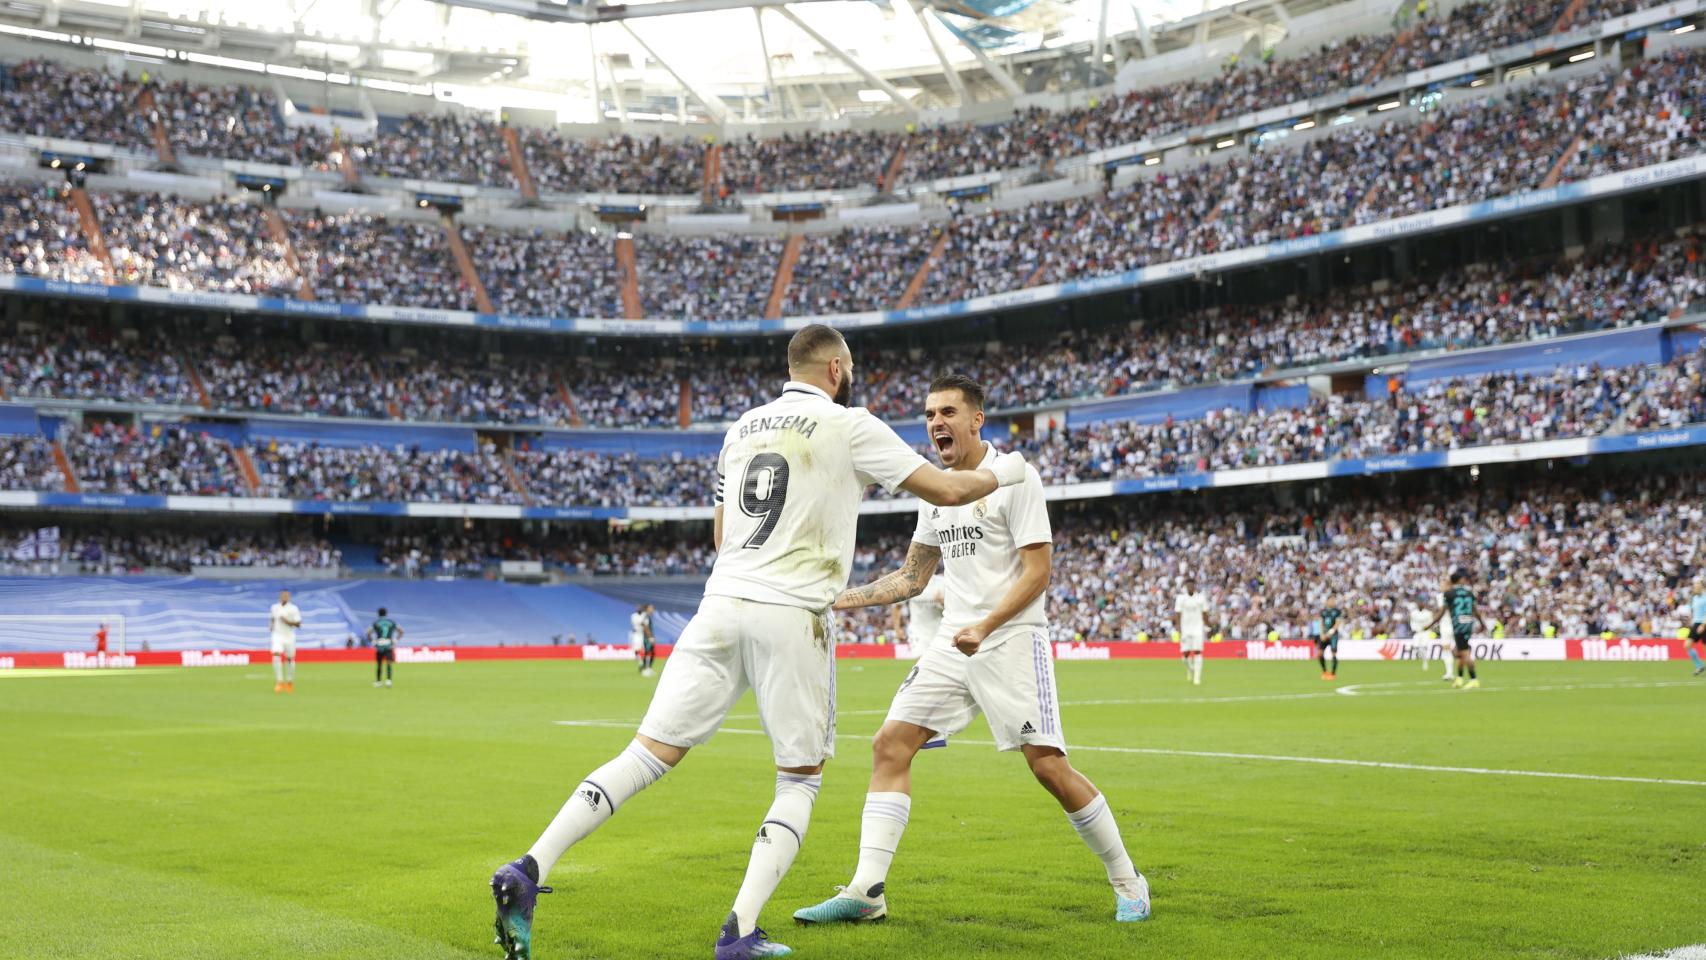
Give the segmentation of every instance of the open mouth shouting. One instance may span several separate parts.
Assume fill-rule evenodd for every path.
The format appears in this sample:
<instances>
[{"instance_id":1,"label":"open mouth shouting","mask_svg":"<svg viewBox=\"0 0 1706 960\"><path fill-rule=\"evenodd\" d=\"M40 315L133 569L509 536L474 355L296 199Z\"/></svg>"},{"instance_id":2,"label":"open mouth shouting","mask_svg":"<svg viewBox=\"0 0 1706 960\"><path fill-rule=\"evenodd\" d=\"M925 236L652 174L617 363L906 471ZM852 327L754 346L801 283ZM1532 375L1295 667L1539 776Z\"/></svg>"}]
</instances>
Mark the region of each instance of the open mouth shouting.
<instances>
[{"instance_id":1,"label":"open mouth shouting","mask_svg":"<svg viewBox=\"0 0 1706 960\"><path fill-rule=\"evenodd\" d=\"M933 428L931 439L939 453L945 461L949 460L953 455L955 447L955 439L949 427L944 423Z\"/></svg>"}]
</instances>

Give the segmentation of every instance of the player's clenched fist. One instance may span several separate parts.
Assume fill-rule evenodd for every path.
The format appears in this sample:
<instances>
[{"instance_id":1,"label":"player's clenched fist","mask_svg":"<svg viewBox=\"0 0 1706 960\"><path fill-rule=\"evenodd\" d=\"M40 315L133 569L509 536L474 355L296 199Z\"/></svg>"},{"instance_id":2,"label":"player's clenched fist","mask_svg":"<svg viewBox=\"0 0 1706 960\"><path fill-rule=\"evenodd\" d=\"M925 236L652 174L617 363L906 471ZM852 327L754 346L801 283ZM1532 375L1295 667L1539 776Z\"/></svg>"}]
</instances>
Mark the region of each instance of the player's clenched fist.
<instances>
[{"instance_id":1,"label":"player's clenched fist","mask_svg":"<svg viewBox=\"0 0 1706 960\"><path fill-rule=\"evenodd\" d=\"M953 641L955 648L968 657L975 655L988 632L977 626L970 626L959 631L955 636Z\"/></svg>"}]
</instances>

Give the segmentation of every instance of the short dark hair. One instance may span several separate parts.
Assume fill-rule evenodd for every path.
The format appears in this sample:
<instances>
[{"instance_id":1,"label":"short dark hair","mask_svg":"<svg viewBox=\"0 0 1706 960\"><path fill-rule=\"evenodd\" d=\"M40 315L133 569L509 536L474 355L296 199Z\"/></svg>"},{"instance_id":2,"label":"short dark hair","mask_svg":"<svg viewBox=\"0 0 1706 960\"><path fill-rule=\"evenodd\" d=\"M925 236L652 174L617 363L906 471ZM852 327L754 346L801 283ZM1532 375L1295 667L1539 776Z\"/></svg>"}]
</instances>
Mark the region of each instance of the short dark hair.
<instances>
[{"instance_id":1,"label":"short dark hair","mask_svg":"<svg viewBox=\"0 0 1706 960\"><path fill-rule=\"evenodd\" d=\"M984 407L986 396L985 388L971 377L957 373L939 375L930 383L929 392L934 393L949 390L959 390L965 399L966 403L980 412Z\"/></svg>"},{"instance_id":2,"label":"short dark hair","mask_svg":"<svg viewBox=\"0 0 1706 960\"><path fill-rule=\"evenodd\" d=\"M383 617L387 615L387 609L384 607L380 607L378 610L378 615Z\"/></svg>"},{"instance_id":3,"label":"short dark hair","mask_svg":"<svg viewBox=\"0 0 1706 960\"><path fill-rule=\"evenodd\" d=\"M1461 583L1468 579L1468 573L1464 570L1460 568L1453 571L1449 580L1454 584Z\"/></svg>"},{"instance_id":4,"label":"short dark hair","mask_svg":"<svg viewBox=\"0 0 1706 960\"><path fill-rule=\"evenodd\" d=\"M843 336L832 327L822 324L811 324L799 330L790 340L787 349L787 361L790 369L802 369L814 361L827 349L841 347L845 342Z\"/></svg>"}]
</instances>

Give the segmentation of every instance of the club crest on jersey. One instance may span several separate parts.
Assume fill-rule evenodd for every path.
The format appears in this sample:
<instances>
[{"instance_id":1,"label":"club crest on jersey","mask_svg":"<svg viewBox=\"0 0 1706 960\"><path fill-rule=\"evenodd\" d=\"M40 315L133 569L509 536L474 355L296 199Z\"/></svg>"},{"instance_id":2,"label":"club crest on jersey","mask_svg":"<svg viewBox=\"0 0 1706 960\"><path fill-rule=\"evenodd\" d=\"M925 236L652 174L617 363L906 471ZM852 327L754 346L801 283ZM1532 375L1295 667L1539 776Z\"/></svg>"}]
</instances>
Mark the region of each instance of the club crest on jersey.
<instances>
[{"instance_id":1,"label":"club crest on jersey","mask_svg":"<svg viewBox=\"0 0 1706 960\"><path fill-rule=\"evenodd\" d=\"M988 505L987 498L982 498L973 507L973 515L975 519L981 520L986 517L988 510Z\"/></svg>"}]
</instances>

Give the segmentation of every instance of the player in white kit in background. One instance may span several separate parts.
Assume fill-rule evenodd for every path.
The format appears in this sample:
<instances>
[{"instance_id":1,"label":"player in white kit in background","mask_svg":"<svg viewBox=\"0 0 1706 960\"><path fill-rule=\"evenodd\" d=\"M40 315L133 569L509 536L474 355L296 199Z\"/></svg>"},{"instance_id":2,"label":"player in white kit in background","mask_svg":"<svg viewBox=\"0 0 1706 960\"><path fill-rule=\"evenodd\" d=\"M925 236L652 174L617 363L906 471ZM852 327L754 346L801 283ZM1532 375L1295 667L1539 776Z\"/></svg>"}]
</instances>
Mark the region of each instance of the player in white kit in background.
<instances>
[{"instance_id":1,"label":"player in white kit in background","mask_svg":"<svg viewBox=\"0 0 1706 960\"><path fill-rule=\"evenodd\" d=\"M644 677L653 676L655 672L652 667L654 655L655 639L652 628L652 617L656 607L650 604L641 604L630 617L630 633L629 638L631 649L635 656L639 674Z\"/></svg>"},{"instance_id":2,"label":"player in white kit in background","mask_svg":"<svg viewBox=\"0 0 1706 960\"><path fill-rule=\"evenodd\" d=\"M301 624L301 611L291 600L289 589L280 590L279 600L270 609L269 621L270 643L275 679L275 693L282 692L290 693L294 691L294 667L296 652L296 633Z\"/></svg>"},{"instance_id":3,"label":"player in white kit in background","mask_svg":"<svg viewBox=\"0 0 1706 960\"><path fill-rule=\"evenodd\" d=\"M945 578L939 575L930 575L923 591L906 602L906 624L901 624L901 604L893 606L891 623L898 636L903 637L906 643L921 650L934 639L942 621L945 602Z\"/></svg>"},{"instance_id":4,"label":"player in white kit in background","mask_svg":"<svg viewBox=\"0 0 1706 960\"><path fill-rule=\"evenodd\" d=\"M1431 660L1431 652L1435 643L1439 642L1438 637L1431 629L1435 611L1425 607L1417 600L1421 598L1413 598L1408 605L1408 621L1419 652L1418 656L1422 669L1426 670ZM1441 650L1441 658L1444 665L1444 680L1448 681L1452 679L1452 658L1446 655L1442 645Z\"/></svg>"},{"instance_id":5,"label":"player in white kit in background","mask_svg":"<svg viewBox=\"0 0 1706 960\"><path fill-rule=\"evenodd\" d=\"M1194 578L1186 579L1185 592L1176 598L1175 610L1179 617L1178 626L1180 637L1181 655L1185 662L1188 680L1196 686L1202 683L1203 655L1206 636L1205 613L1208 607L1208 598L1200 592Z\"/></svg>"},{"instance_id":6,"label":"player in white kit in background","mask_svg":"<svg viewBox=\"0 0 1706 960\"><path fill-rule=\"evenodd\" d=\"M929 742L961 733L981 710L1001 751L1020 751L1036 778L1059 802L1082 839L1101 860L1115 892L1117 921L1142 921L1151 913L1147 882L1131 863L1107 800L1067 759L1059 715L1052 654L1046 635L1045 595L1052 563L1052 534L1040 475L1027 464L1025 481L961 506L921 505L912 544L901 569L865 586L845 591L836 602L837 609L890 604L919 594L939 562L945 564L946 604L941 627L901 686L873 743L873 769L863 815L859 859L852 879L838 896L795 912L796 920L809 923L877 920L887 915L886 877L911 812L911 762ZM974 379L949 374L932 382L926 408L927 429L944 465L955 471L975 469L998 454L982 438L984 390ZM994 806L982 798L975 806L986 813Z\"/></svg>"},{"instance_id":7,"label":"player in white kit in background","mask_svg":"<svg viewBox=\"0 0 1706 960\"><path fill-rule=\"evenodd\" d=\"M803 839L835 736L834 642L828 610L850 576L859 503L868 484L909 491L926 502L949 505L975 502L1027 477L1026 463L1016 453L989 458L978 471L944 471L928 464L889 428L863 408L849 408L853 379L852 357L839 332L815 323L795 334L788 347L789 380L777 400L748 412L728 431L718 460L714 520L717 553L701 606L674 647L635 739L622 753L584 778L527 855L499 869L492 879L498 940L511 960L530 957L532 913L540 886L564 852L600 827L621 806L678 764L691 748L709 740L735 702L752 687L777 767L774 801L759 827L744 880L715 945L716 960L785 956L790 949L770 941L757 924L759 913L787 871Z\"/></svg>"}]
</instances>

